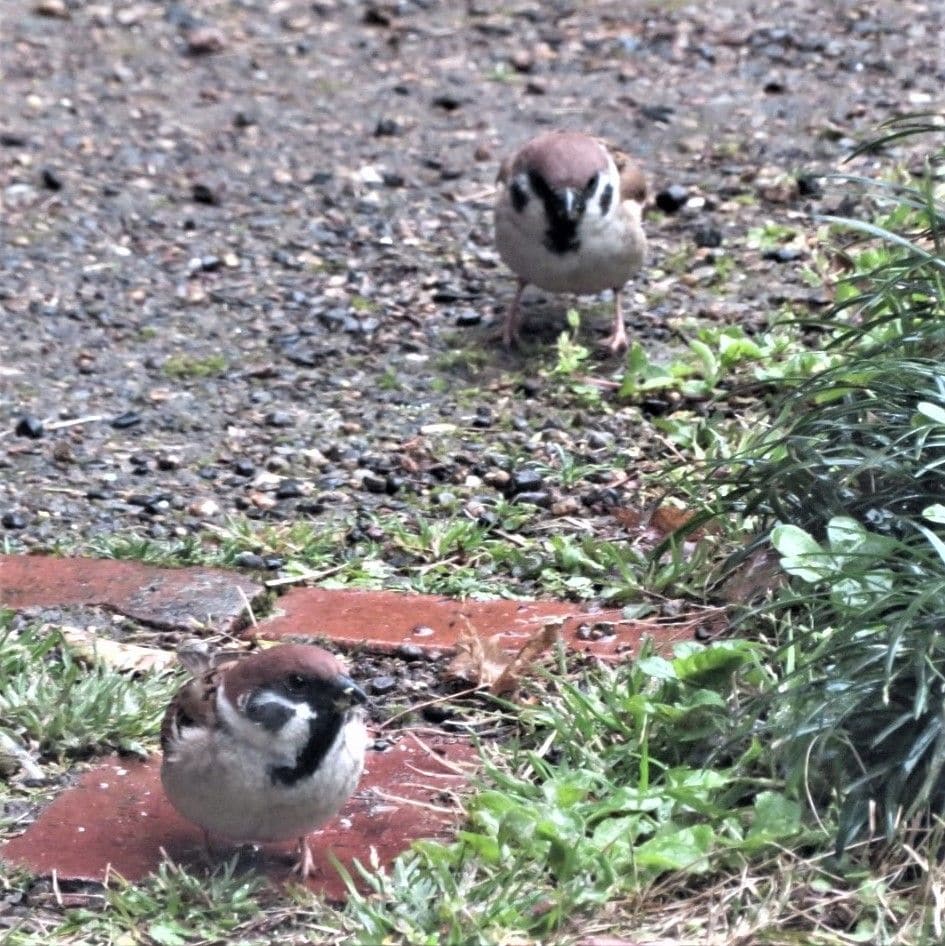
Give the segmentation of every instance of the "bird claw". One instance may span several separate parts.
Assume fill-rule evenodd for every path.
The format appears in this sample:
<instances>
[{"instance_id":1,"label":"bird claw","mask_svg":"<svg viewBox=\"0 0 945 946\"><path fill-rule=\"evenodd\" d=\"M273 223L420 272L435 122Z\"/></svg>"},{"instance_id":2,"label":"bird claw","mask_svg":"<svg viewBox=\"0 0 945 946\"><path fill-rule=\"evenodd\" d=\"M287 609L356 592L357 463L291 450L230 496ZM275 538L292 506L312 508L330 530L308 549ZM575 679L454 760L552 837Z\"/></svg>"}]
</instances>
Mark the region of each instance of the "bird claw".
<instances>
[{"instance_id":1,"label":"bird claw","mask_svg":"<svg viewBox=\"0 0 945 946\"><path fill-rule=\"evenodd\" d=\"M300 880L304 881L314 873L314 860L306 837L303 836L298 839L298 850L299 858L292 868L291 873L299 876Z\"/></svg>"},{"instance_id":2,"label":"bird claw","mask_svg":"<svg viewBox=\"0 0 945 946\"><path fill-rule=\"evenodd\" d=\"M601 347L605 348L613 355L617 355L622 353L627 350L629 346L627 337L625 331L615 331L610 335L601 343Z\"/></svg>"}]
</instances>

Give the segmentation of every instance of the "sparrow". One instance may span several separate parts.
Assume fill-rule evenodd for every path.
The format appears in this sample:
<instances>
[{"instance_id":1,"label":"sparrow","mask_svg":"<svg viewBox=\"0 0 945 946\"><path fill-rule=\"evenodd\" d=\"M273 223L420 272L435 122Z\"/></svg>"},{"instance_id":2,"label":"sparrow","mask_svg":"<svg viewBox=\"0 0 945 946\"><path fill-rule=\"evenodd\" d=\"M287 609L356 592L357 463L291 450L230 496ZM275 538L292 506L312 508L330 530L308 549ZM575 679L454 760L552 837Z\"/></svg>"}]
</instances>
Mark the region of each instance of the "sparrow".
<instances>
[{"instance_id":1,"label":"sparrow","mask_svg":"<svg viewBox=\"0 0 945 946\"><path fill-rule=\"evenodd\" d=\"M202 828L208 852L211 835L237 842L268 842L297 839L299 860L293 869L304 879L313 871L313 860L306 836L338 812L355 789L362 771L367 740L362 708L368 697L345 673L339 661L327 651L312 645L287 644L246 655L221 654L214 659L197 650L181 650L178 656L194 677L175 694L164 716L161 732L162 753L161 779L167 797L179 813Z\"/></svg>"},{"instance_id":2,"label":"sparrow","mask_svg":"<svg viewBox=\"0 0 945 946\"><path fill-rule=\"evenodd\" d=\"M646 183L641 168L591 135L568 131L550 131L533 138L502 163L498 176L495 204L495 240L500 257L518 276L518 288L504 320L503 340L507 347L517 341L520 324L520 302L525 287L530 283L551 292L596 293L608 288L614 290L615 306L612 332L605 344L614 354L627 348L620 291L631 275L642 267L648 246L641 222L642 209L646 196Z\"/></svg>"}]
</instances>

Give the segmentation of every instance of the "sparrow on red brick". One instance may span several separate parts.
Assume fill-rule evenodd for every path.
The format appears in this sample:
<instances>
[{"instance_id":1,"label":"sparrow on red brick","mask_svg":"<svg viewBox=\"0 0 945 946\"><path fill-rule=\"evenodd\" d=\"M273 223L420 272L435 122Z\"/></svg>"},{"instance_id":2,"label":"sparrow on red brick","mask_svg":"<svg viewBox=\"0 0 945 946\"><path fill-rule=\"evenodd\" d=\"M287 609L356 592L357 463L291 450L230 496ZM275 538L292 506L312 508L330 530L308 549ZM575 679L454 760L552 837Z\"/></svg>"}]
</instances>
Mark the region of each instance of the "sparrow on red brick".
<instances>
[{"instance_id":1,"label":"sparrow on red brick","mask_svg":"<svg viewBox=\"0 0 945 946\"><path fill-rule=\"evenodd\" d=\"M304 879L314 867L306 836L338 812L355 789L362 771L367 740L361 705L367 701L364 693L345 673L339 661L323 649L311 645L288 644L242 656L222 655L217 662L198 652L181 653L182 660L195 677L176 693L166 712L161 731L163 757L161 775L164 790L176 810L202 828L207 842L211 835L237 842L272 842L297 838L299 859L295 868Z\"/></svg>"},{"instance_id":2,"label":"sparrow on red brick","mask_svg":"<svg viewBox=\"0 0 945 946\"><path fill-rule=\"evenodd\" d=\"M605 344L615 353L628 347L621 302L622 287L643 264L648 246L641 224L642 207L646 197L646 184L641 168L617 152L610 151L600 140L578 132L552 131L534 137L501 165L495 207L495 239L500 256L518 277L518 288L504 320L503 339L507 346L516 342L520 326L520 302L525 285L532 284L551 292L596 293L608 288L614 290L615 304L612 332Z\"/></svg>"}]
</instances>

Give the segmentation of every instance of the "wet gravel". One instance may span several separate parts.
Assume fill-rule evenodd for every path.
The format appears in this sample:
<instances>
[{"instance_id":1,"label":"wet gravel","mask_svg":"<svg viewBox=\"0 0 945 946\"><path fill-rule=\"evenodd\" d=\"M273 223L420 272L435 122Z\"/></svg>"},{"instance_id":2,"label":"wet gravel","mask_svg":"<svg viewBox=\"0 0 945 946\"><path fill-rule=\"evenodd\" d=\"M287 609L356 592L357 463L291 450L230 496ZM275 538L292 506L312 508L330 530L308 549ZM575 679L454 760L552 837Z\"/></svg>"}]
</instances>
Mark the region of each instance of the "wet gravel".
<instances>
[{"instance_id":1,"label":"wet gravel","mask_svg":"<svg viewBox=\"0 0 945 946\"><path fill-rule=\"evenodd\" d=\"M563 400L549 373L568 301L529 294L525 314L534 331L524 352L506 353L492 336L514 287L491 245L490 189L502 154L544 126L580 127L609 137L645 161L654 198L651 266L633 288L633 332L651 350L664 353L697 323L757 326L782 305L817 311L827 298L802 278L811 256L804 240L764 251L747 240L748 230L773 222L812 232L811 213L856 210L822 179L876 123L903 109L921 110L937 101L945 74L939 55L945 8L929 1L760 4L393 2L90 2L45 0L32 6L0 0L0 534L10 548L63 547L122 533L179 540L235 516L265 522L350 520L422 507L436 515L485 517L504 499L533 503L544 520L592 516L635 495L654 453L649 422L672 403L609 404L608 411ZM567 481L552 473L563 451L606 470ZM586 343L606 331L608 303L583 299ZM243 567L279 569L281 562L247 552ZM588 369L600 377L618 376L618 366L601 358ZM867 156L846 167L869 174L880 160Z\"/></svg>"}]
</instances>

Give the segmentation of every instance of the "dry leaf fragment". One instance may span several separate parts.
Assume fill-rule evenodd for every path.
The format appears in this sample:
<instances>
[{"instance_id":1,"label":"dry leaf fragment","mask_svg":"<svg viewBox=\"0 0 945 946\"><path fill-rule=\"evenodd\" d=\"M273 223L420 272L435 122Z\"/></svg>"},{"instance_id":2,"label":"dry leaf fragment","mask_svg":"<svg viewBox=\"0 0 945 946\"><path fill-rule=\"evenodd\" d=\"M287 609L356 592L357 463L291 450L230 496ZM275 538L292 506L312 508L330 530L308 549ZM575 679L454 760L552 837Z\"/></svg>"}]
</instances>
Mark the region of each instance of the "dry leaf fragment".
<instances>
[{"instance_id":1,"label":"dry leaf fragment","mask_svg":"<svg viewBox=\"0 0 945 946\"><path fill-rule=\"evenodd\" d=\"M90 664L99 664L115 670L135 672L164 671L177 666L177 657L173 652L126 643L99 636L91 630L65 625L59 628L64 641L80 659Z\"/></svg>"},{"instance_id":2,"label":"dry leaf fragment","mask_svg":"<svg viewBox=\"0 0 945 946\"><path fill-rule=\"evenodd\" d=\"M503 646L504 635L500 633L486 638L480 637L468 621L460 632L457 642L457 653L445 670L445 676L450 679L462 681L476 687L487 688L495 695L503 695L515 691L522 677L539 656L560 639L560 633L564 618L556 618L545 622L541 628L528 638L516 653L510 654Z\"/></svg>"}]
</instances>

